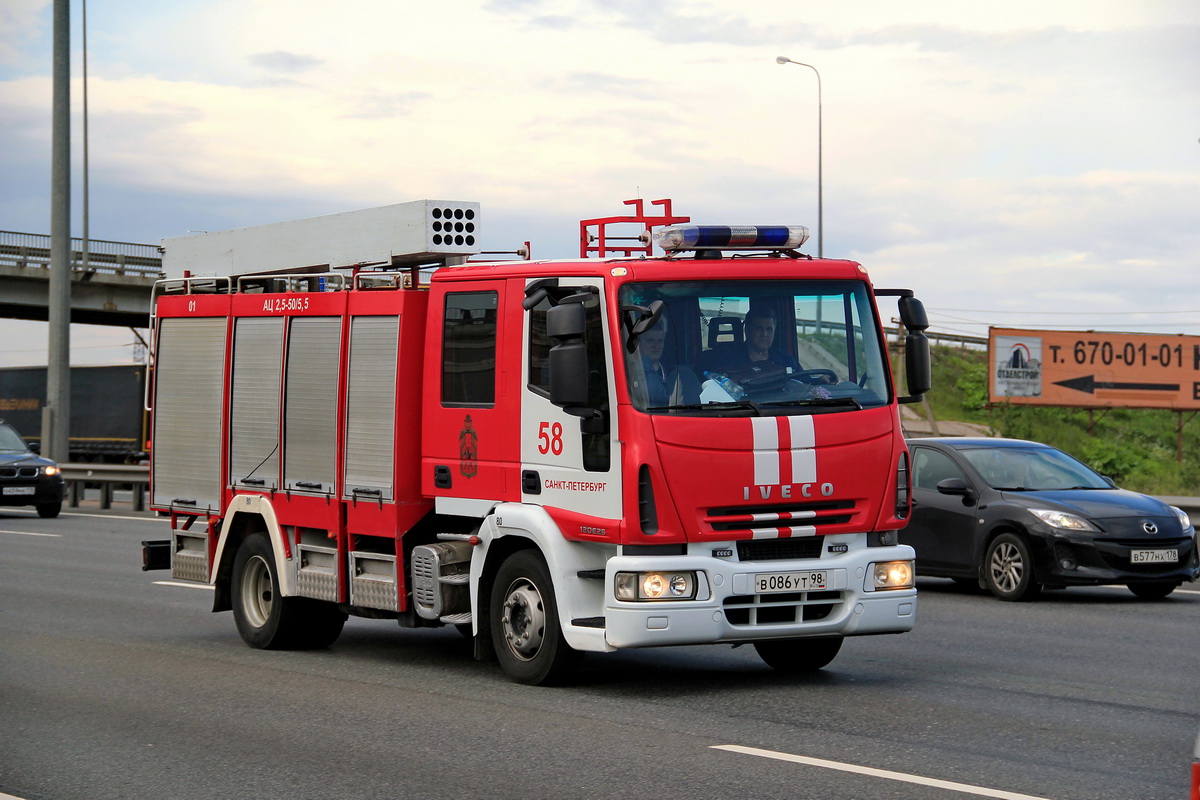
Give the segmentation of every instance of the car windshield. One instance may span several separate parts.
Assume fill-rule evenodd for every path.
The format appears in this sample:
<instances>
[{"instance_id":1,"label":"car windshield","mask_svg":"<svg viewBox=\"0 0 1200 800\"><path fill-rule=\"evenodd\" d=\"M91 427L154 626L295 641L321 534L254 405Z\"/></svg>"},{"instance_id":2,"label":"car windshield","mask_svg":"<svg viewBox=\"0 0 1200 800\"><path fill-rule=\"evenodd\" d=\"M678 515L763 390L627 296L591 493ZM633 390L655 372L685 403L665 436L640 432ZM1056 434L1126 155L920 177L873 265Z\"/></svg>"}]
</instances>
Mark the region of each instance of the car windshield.
<instances>
[{"instance_id":1,"label":"car windshield","mask_svg":"<svg viewBox=\"0 0 1200 800\"><path fill-rule=\"evenodd\" d=\"M636 337L635 348L624 347L629 391L634 407L652 414L773 415L846 412L886 404L890 399L890 376L883 355L872 297L866 283L855 281L745 280L741 281L682 281L626 284L620 291L624 342L629 345L631 330L660 301L662 313L657 323Z\"/></svg>"},{"instance_id":2,"label":"car windshield","mask_svg":"<svg viewBox=\"0 0 1200 800\"><path fill-rule=\"evenodd\" d=\"M5 424L0 424L0 452L27 452L28 449L25 443L13 428Z\"/></svg>"},{"instance_id":3,"label":"car windshield","mask_svg":"<svg viewBox=\"0 0 1200 800\"><path fill-rule=\"evenodd\" d=\"M1106 480L1082 463L1059 450L1047 447L980 447L960 450L962 454L992 488L999 490L1043 491L1073 489L1108 489L1112 487Z\"/></svg>"}]
</instances>

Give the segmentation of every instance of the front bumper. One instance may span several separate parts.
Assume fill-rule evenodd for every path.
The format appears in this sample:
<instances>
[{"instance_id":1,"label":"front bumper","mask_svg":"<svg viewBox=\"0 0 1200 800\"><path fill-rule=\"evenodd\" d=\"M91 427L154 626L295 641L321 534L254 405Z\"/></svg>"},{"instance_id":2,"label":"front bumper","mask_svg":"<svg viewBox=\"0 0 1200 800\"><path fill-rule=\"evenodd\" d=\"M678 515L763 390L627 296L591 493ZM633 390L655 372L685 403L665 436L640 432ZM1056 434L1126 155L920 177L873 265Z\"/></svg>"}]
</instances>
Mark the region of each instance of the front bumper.
<instances>
[{"instance_id":1,"label":"front bumper","mask_svg":"<svg viewBox=\"0 0 1200 800\"><path fill-rule=\"evenodd\" d=\"M916 588L866 592L874 562L913 560L913 550L906 546L855 549L843 554L811 559L742 562L711 556L711 542L682 556L617 556L608 562L606 573L605 639L610 646L619 648L718 643L734 643L793 638L903 633L915 626ZM614 577L617 572L641 572L645 571L695 571L700 577L699 599L684 601L626 602L615 600ZM823 570L830 574L825 590L756 594L753 588L755 574Z\"/></svg>"},{"instance_id":2,"label":"front bumper","mask_svg":"<svg viewBox=\"0 0 1200 800\"><path fill-rule=\"evenodd\" d=\"M18 479L0 481L0 506L24 506L60 503L64 497L64 482L60 479L46 478L24 480Z\"/></svg>"},{"instance_id":3,"label":"front bumper","mask_svg":"<svg viewBox=\"0 0 1200 800\"><path fill-rule=\"evenodd\" d=\"M1200 561L1194 536L1165 539L1121 539L1073 535L1054 530L1042 533L1034 540L1036 573L1040 582L1068 586L1123 584L1132 582L1173 580L1192 581L1200 578ZM1130 559L1133 550L1177 550L1178 560L1174 562L1135 563Z\"/></svg>"}]
</instances>

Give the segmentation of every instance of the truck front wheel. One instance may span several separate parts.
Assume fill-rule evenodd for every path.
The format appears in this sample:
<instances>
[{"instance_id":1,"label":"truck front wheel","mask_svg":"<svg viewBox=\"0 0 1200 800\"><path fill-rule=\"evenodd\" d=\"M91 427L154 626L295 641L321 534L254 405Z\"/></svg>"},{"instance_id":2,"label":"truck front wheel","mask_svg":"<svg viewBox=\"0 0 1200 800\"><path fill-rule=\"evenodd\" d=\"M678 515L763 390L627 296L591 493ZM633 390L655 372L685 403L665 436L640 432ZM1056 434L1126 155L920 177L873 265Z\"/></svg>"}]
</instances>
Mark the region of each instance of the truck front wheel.
<instances>
[{"instance_id":1,"label":"truck front wheel","mask_svg":"<svg viewBox=\"0 0 1200 800\"><path fill-rule=\"evenodd\" d=\"M305 598L283 597L280 593L275 561L269 537L264 533L254 533L244 540L236 553L233 569L231 593L234 618L240 635L248 645L261 649L317 649L327 647L339 637L346 618L334 604Z\"/></svg>"},{"instance_id":2,"label":"truck front wheel","mask_svg":"<svg viewBox=\"0 0 1200 800\"><path fill-rule=\"evenodd\" d=\"M764 641L754 643L755 649L764 662L776 671L787 674L803 674L817 671L828 665L836 657L843 643L843 637L819 638Z\"/></svg>"},{"instance_id":3,"label":"truck front wheel","mask_svg":"<svg viewBox=\"0 0 1200 800\"><path fill-rule=\"evenodd\" d=\"M581 654L570 647L562 635L552 582L545 562L534 550L522 550L508 557L500 567L492 587L490 628L497 657L506 674L516 682L535 685L559 683L570 674L578 663Z\"/></svg>"}]
</instances>

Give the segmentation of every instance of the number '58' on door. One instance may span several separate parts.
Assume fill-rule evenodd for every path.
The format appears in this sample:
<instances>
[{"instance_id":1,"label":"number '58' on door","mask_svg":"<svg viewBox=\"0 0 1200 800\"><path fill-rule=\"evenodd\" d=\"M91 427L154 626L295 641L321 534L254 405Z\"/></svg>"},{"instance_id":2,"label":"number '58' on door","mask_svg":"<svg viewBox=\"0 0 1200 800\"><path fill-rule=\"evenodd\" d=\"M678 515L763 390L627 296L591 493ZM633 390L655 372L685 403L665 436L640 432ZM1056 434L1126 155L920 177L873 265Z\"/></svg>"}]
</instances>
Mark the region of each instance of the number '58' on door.
<instances>
[{"instance_id":1,"label":"number '58' on door","mask_svg":"<svg viewBox=\"0 0 1200 800\"><path fill-rule=\"evenodd\" d=\"M551 423L544 421L539 424L538 443L538 452L542 454L551 453L557 456L563 453L562 424L557 422Z\"/></svg>"}]
</instances>

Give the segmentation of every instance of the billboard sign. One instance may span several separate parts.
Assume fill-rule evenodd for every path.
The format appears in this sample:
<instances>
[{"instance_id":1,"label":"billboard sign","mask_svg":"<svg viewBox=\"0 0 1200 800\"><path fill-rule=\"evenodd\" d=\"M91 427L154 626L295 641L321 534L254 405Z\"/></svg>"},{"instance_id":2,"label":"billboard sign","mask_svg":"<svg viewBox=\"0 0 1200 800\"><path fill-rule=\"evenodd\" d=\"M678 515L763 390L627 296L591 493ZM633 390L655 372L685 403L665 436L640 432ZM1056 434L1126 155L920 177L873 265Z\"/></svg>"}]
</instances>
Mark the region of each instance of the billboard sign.
<instances>
[{"instance_id":1,"label":"billboard sign","mask_svg":"<svg viewBox=\"0 0 1200 800\"><path fill-rule=\"evenodd\" d=\"M1200 410L1200 336L1109 333L991 328L989 332L989 400L993 403L1008 403L1095 408L1114 407Z\"/></svg>"}]
</instances>

